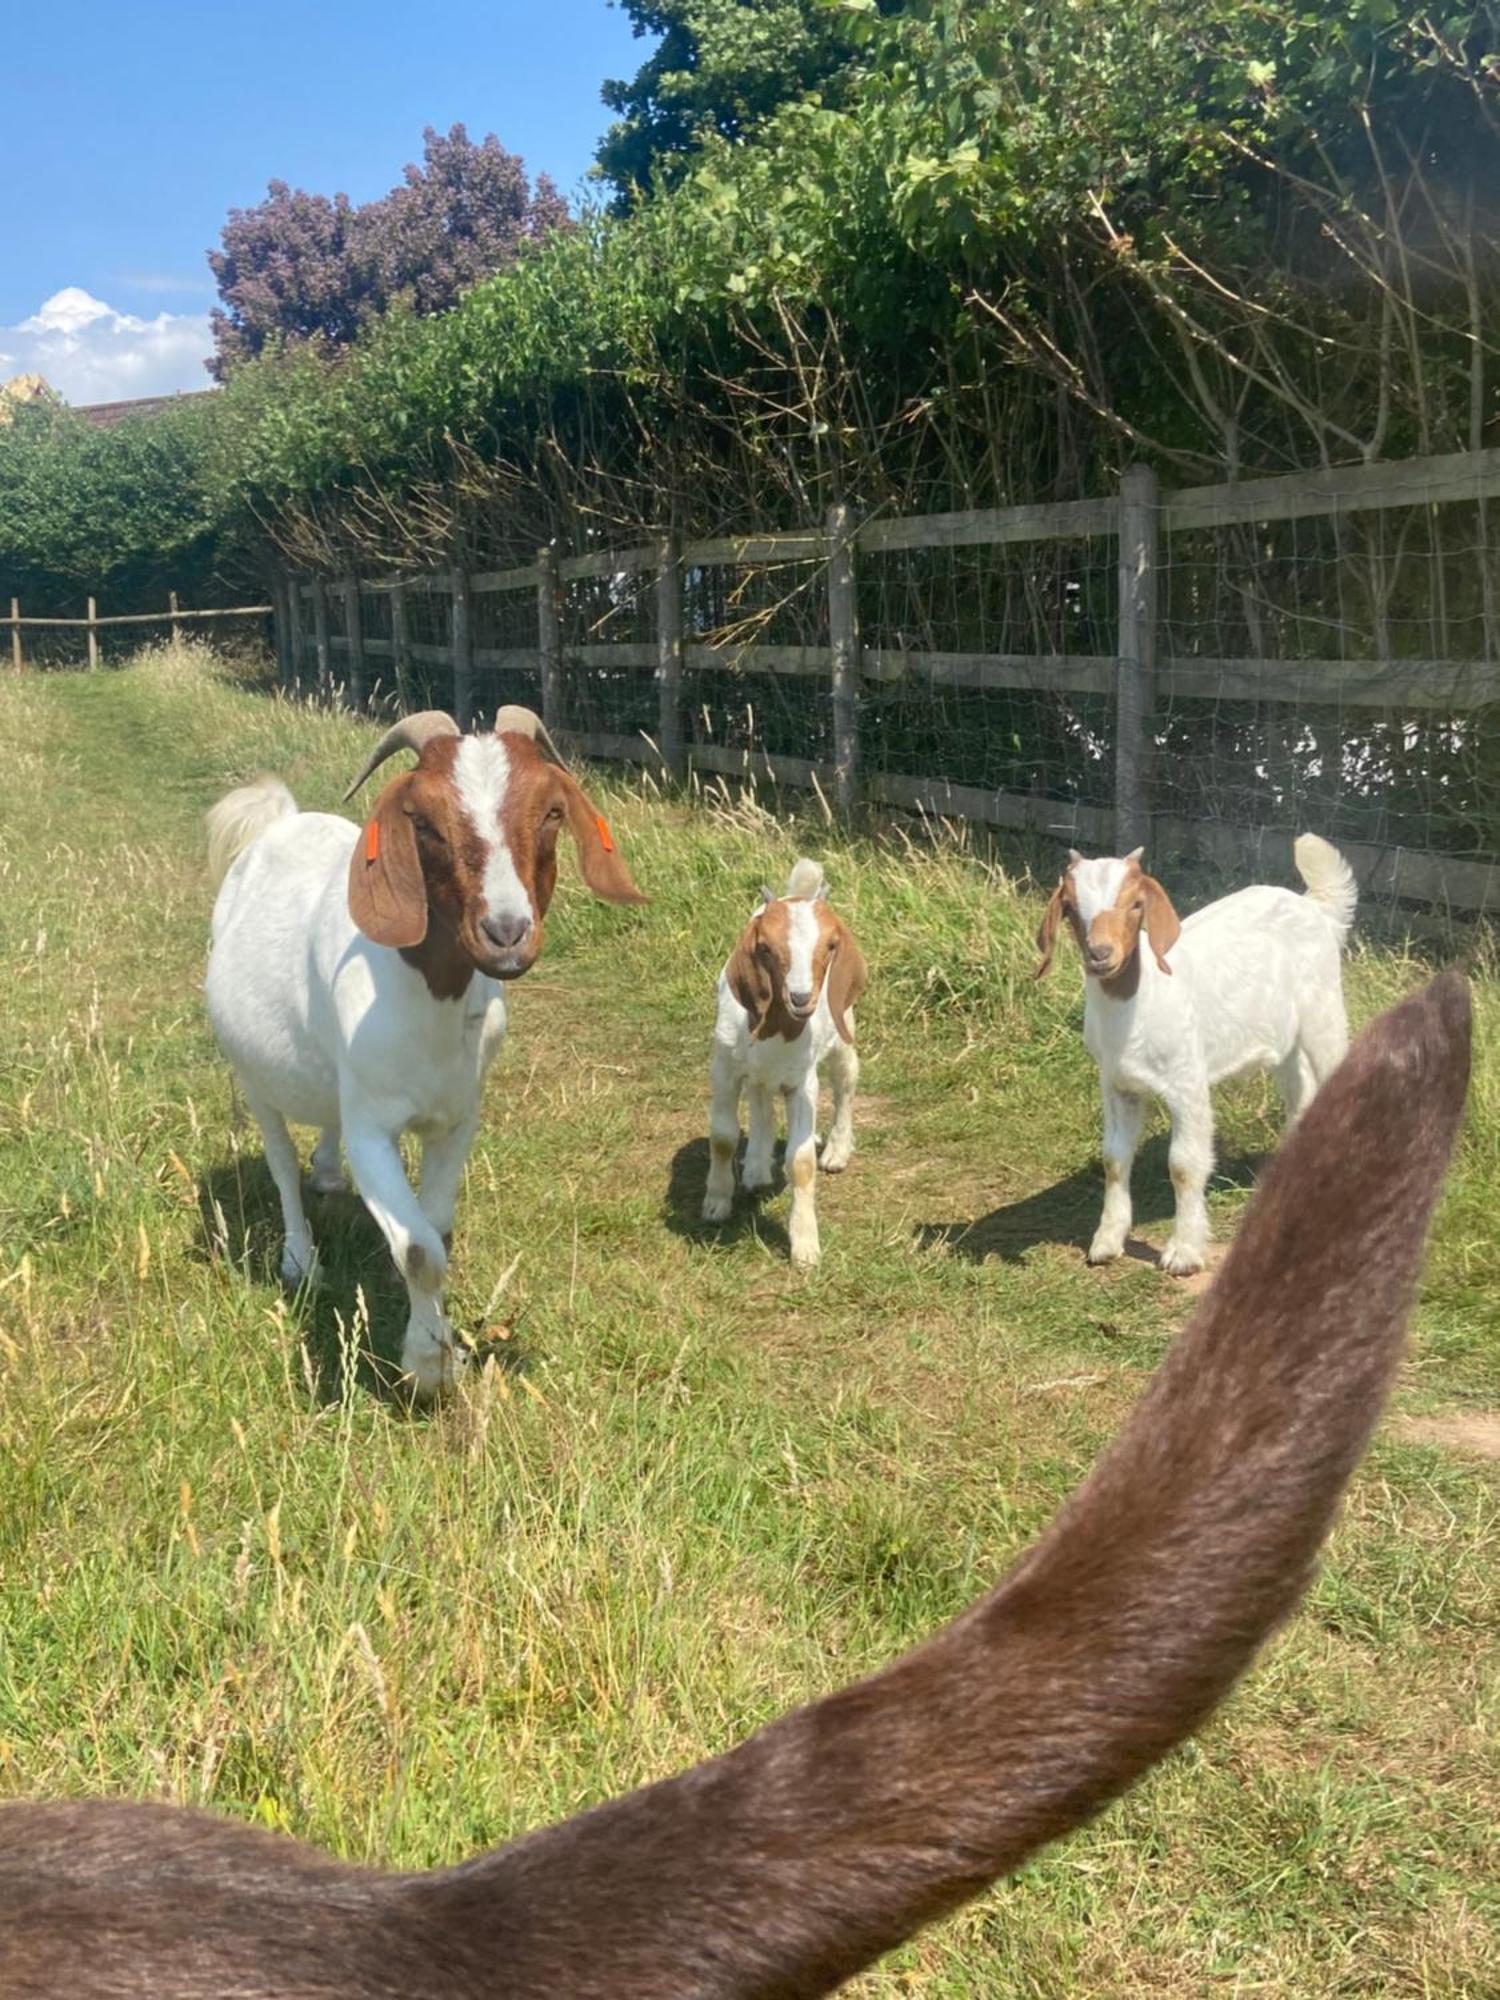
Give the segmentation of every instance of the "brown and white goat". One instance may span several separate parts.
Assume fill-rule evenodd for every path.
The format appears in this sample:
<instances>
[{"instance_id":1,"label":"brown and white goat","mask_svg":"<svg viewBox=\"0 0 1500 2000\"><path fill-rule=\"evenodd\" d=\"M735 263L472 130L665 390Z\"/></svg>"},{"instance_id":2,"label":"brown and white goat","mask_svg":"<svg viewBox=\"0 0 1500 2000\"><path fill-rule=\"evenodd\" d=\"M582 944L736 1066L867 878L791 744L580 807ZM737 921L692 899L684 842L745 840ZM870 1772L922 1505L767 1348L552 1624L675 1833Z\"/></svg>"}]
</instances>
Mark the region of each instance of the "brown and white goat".
<instances>
[{"instance_id":1,"label":"brown and white goat","mask_svg":"<svg viewBox=\"0 0 1500 2000\"><path fill-rule=\"evenodd\" d=\"M1337 850L1318 836L1304 833L1293 846L1307 894L1259 884L1220 899L1180 921L1162 884L1142 870L1140 848L1125 857L1085 858L1073 851L1039 927L1039 977L1048 971L1064 923L1076 939L1085 969L1084 1043L1099 1067L1104 1121L1105 1193L1102 1216L1088 1253L1090 1262L1104 1263L1122 1255L1132 1218L1130 1178L1150 1096L1160 1097L1172 1118L1169 1169L1176 1199L1174 1230L1159 1259L1163 1270L1185 1276L1203 1267L1209 1234L1206 1188L1213 1164L1212 1084L1247 1071L1274 1068L1289 1118L1295 1119L1348 1048L1340 955L1358 900L1353 874Z\"/></svg>"},{"instance_id":2,"label":"brown and white goat","mask_svg":"<svg viewBox=\"0 0 1500 2000\"><path fill-rule=\"evenodd\" d=\"M892 1667L780 1720L726 1755L447 1871L400 1876L349 1866L278 1835L169 1806L60 1802L0 1807L0 1992L9 2000L648 2000L802 2000L822 1994L1097 1811L1203 1721L1296 1601L1396 1369L1426 1230L1460 1118L1468 1072L1469 1002L1463 980L1450 973L1384 1017L1361 1038L1268 1169L1223 1270L1119 1438L1046 1535L990 1596Z\"/></svg>"},{"instance_id":3,"label":"brown and white goat","mask_svg":"<svg viewBox=\"0 0 1500 2000\"><path fill-rule=\"evenodd\" d=\"M209 1020L262 1132L286 1227L281 1272L290 1283L316 1278L317 1268L288 1121L320 1128L312 1165L315 1188L341 1186L341 1143L359 1190L407 1284L410 1310L401 1363L420 1395L435 1394L451 1379L457 1356L442 1297L461 1176L479 1123L483 1080L505 1031L502 983L526 973L542 948L544 919L555 887L557 834L569 827L585 881L595 894L614 903L643 902L602 818L566 768L534 713L513 707L501 710L492 734L464 735L449 715L434 711L403 719L383 736L345 798L398 749L415 751L418 763L382 788L362 829L332 814L300 813L283 783L270 777L228 795L209 814L211 869L223 881L215 904L206 991ZM407 1130L420 1136L423 1152L420 1192L412 1192L398 1146Z\"/></svg>"},{"instance_id":4,"label":"brown and white goat","mask_svg":"<svg viewBox=\"0 0 1500 2000\"><path fill-rule=\"evenodd\" d=\"M798 860L780 899L766 890L720 976L711 1075L710 1164L702 1214L707 1222L726 1220L732 1208L741 1091L749 1095L749 1130L741 1180L748 1192L772 1183L776 1098L787 1105L786 1165L793 1191L790 1226L791 1258L796 1265L815 1265L820 1253L814 1194L817 1166L830 1173L844 1170L854 1149L853 1102L859 1074L853 1008L866 986L867 967L848 927L828 904L822 870L814 861ZM815 1143L820 1068L826 1061L833 1092L833 1121L820 1161Z\"/></svg>"}]
</instances>

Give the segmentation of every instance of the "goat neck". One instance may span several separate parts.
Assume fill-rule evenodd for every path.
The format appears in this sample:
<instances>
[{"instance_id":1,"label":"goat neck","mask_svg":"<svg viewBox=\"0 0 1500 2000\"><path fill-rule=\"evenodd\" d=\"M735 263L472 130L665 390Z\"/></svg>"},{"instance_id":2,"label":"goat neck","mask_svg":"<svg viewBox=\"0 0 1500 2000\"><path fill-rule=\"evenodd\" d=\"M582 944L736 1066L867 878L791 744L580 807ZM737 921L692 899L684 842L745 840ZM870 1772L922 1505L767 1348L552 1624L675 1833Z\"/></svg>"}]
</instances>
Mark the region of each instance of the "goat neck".
<instances>
[{"instance_id":1,"label":"goat neck","mask_svg":"<svg viewBox=\"0 0 1500 2000\"><path fill-rule=\"evenodd\" d=\"M476 970L473 958L465 948L456 928L444 913L429 908L427 932L419 945L400 949L400 957L420 974L433 998L438 1001L461 1000L468 990Z\"/></svg>"}]
</instances>

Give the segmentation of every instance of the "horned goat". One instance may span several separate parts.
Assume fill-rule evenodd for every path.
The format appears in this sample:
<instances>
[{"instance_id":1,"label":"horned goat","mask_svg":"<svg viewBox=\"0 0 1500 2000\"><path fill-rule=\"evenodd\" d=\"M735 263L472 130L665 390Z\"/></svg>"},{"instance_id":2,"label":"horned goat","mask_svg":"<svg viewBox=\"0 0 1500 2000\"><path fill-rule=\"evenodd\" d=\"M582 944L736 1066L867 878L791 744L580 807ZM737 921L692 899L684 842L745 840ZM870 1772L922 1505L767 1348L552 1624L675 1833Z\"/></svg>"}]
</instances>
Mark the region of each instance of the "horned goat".
<instances>
[{"instance_id":1,"label":"horned goat","mask_svg":"<svg viewBox=\"0 0 1500 2000\"><path fill-rule=\"evenodd\" d=\"M490 734L463 734L450 716L432 710L400 720L382 736L345 798L399 749L416 752L418 763L383 787L362 830L340 816L299 811L282 781L267 777L227 795L209 813L210 866L220 880L205 991L210 1022L260 1128L285 1223L282 1275L291 1283L316 1278L318 1267L288 1122L319 1127L311 1177L318 1190L342 1186L341 1142L359 1193L383 1232L410 1296L401 1366L421 1396L438 1393L452 1379L457 1353L442 1299L460 1181L479 1122L483 1081L506 1029L503 983L527 972L542 948L544 920L556 882L556 836L567 823L585 881L595 894L614 903L644 902L599 816L532 711L507 706ZM413 1193L398 1148L406 1131L422 1141L420 1191Z\"/></svg>"}]
</instances>

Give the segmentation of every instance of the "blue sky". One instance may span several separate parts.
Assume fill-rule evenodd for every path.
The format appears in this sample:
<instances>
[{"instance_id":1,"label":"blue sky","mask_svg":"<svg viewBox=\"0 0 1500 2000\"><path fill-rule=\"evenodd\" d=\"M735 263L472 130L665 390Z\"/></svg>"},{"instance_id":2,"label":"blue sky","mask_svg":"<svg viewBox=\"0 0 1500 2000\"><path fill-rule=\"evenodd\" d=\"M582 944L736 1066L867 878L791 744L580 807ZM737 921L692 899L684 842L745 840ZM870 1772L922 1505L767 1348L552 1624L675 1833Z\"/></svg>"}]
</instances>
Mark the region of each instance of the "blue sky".
<instances>
[{"instance_id":1,"label":"blue sky","mask_svg":"<svg viewBox=\"0 0 1500 2000\"><path fill-rule=\"evenodd\" d=\"M369 0L362 4L179 4L179 0L35 5L7 18L4 61L6 168L0 195L0 377L38 366L75 402L200 385L204 318L214 298L204 253L215 245L228 208L256 203L271 178L360 201L384 193L420 153L422 128L464 122L476 138L488 131L574 195L610 116L598 98L605 77L633 74L651 47L606 0L435 0L426 6ZM43 305L62 292L63 304L38 320Z\"/></svg>"}]
</instances>

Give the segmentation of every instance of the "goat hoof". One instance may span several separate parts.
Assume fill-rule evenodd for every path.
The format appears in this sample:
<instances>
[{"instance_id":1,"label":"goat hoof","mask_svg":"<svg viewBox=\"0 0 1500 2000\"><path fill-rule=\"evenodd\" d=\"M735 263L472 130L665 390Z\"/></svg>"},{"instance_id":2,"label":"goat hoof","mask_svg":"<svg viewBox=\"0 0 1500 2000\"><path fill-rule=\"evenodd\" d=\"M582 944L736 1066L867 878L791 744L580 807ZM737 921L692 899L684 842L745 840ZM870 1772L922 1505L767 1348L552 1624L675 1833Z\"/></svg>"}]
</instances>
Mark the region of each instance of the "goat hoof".
<instances>
[{"instance_id":1,"label":"goat hoof","mask_svg":"<svg viewBox=\"0 0 1500 2000\"><path fill-rule=\"evenodd\" d=\"M1199 1272L1204 1268L1205 1258L1202 1252L1189 1249L1170 1241L1161 1254L1159 1261L1160 1268L1167 1274L1179 1277L1187 1277Z\"/></svg>"},{"instance_id":2,"label":"goat hoof","mask_svg":"<svg viewBox=\"0 0 1500 2000\"><path fill-rule=\"evenodd\" d=\"M452 1345L429 1350L409 1358L403 1354L402 1372L414 1401L424 1405L435 1402L452 1389L468 1357Z\"/></svg>"},{"instance_id":3,"label":"goat hoof","mask_svg":"<svg viewBox=\"0 0 1500 2000\"><path fill-rule=\"evenodd\" d=\"M1123 1242L1110 1238L1095 1237L1086 1256L1090 1266L1096 1266L1118 1260L1123 1251Z\"/></svg>"},{"instance_id":4,"label":"goat hoof","mask_svg":"<svg viewBox=\"0 0 1500 2000\"><path fill-rule=\"evenodd\" d=\"M816 1240L810 1244L801 1244L794 1242L791 1247L791 1261L794 1266L804 1269L809 1269L816 1266L820 1259L820 1246Z\"/></svg>"},{"instance_id":5,"label":"goat hoof","mask_svg":"<svg viewBox=\"0 0 1500 2000\"><path fill-rule=\"evenodd\" d=\"M704 1222L715 1223L728 1221L732 1208L732 1195L723 1195L713 1194L705 1197L702 1206L702 1218Z\"/></svg>"},{"instance_id":6,"label":"goat hoof","mask_svg":"<svg viewBox=\"0 0 1500 2000\"><path fill-rule=\"evenodd\" d=\"M310 1184L313 1191L319 1194L330 1194L345 1193L349 1191L351 1184L346 1174L340 1169L322 1169L314 1168L310 1178Z\"/></svg>"},{"instance_id":7,"label":"goat hoof","mask_svg":"<svg viewBox=\"0 0 1500 2000\"><path fill-rule=\"evenodd\" d=\"M301 1252L288 1243L283 1250L279 1265L281 1279L286 1284L294 1288L304 1285L317 1286L322 1282L321 1264L315 1249L310 1246Z\"/></svg>"},{"instance_id":8,"label":"goat hoof","mask_svg":"<svg viewBox=\"0 0 1500 2000\"><path fill-rule=\"evenodd\" d=\"M853 1148L839 1150L833 1149L826 1150L819 1161L820 1170L826 1173L834 1174L842 1172L847 1168Z\"/></svg>"},{"instance_id":9,"label":"goat hoof","mask_svg":"<svg viewBox=\"0 0 1500 2000\"><path fill-rule=\"evenodd\" d=\"M774 1178L773 1172L769 1168L762 1171L748 1172L742 1173L741 1186L748 1195L763 1192L772 1187Z\"/></svg>"}]
</instances>

